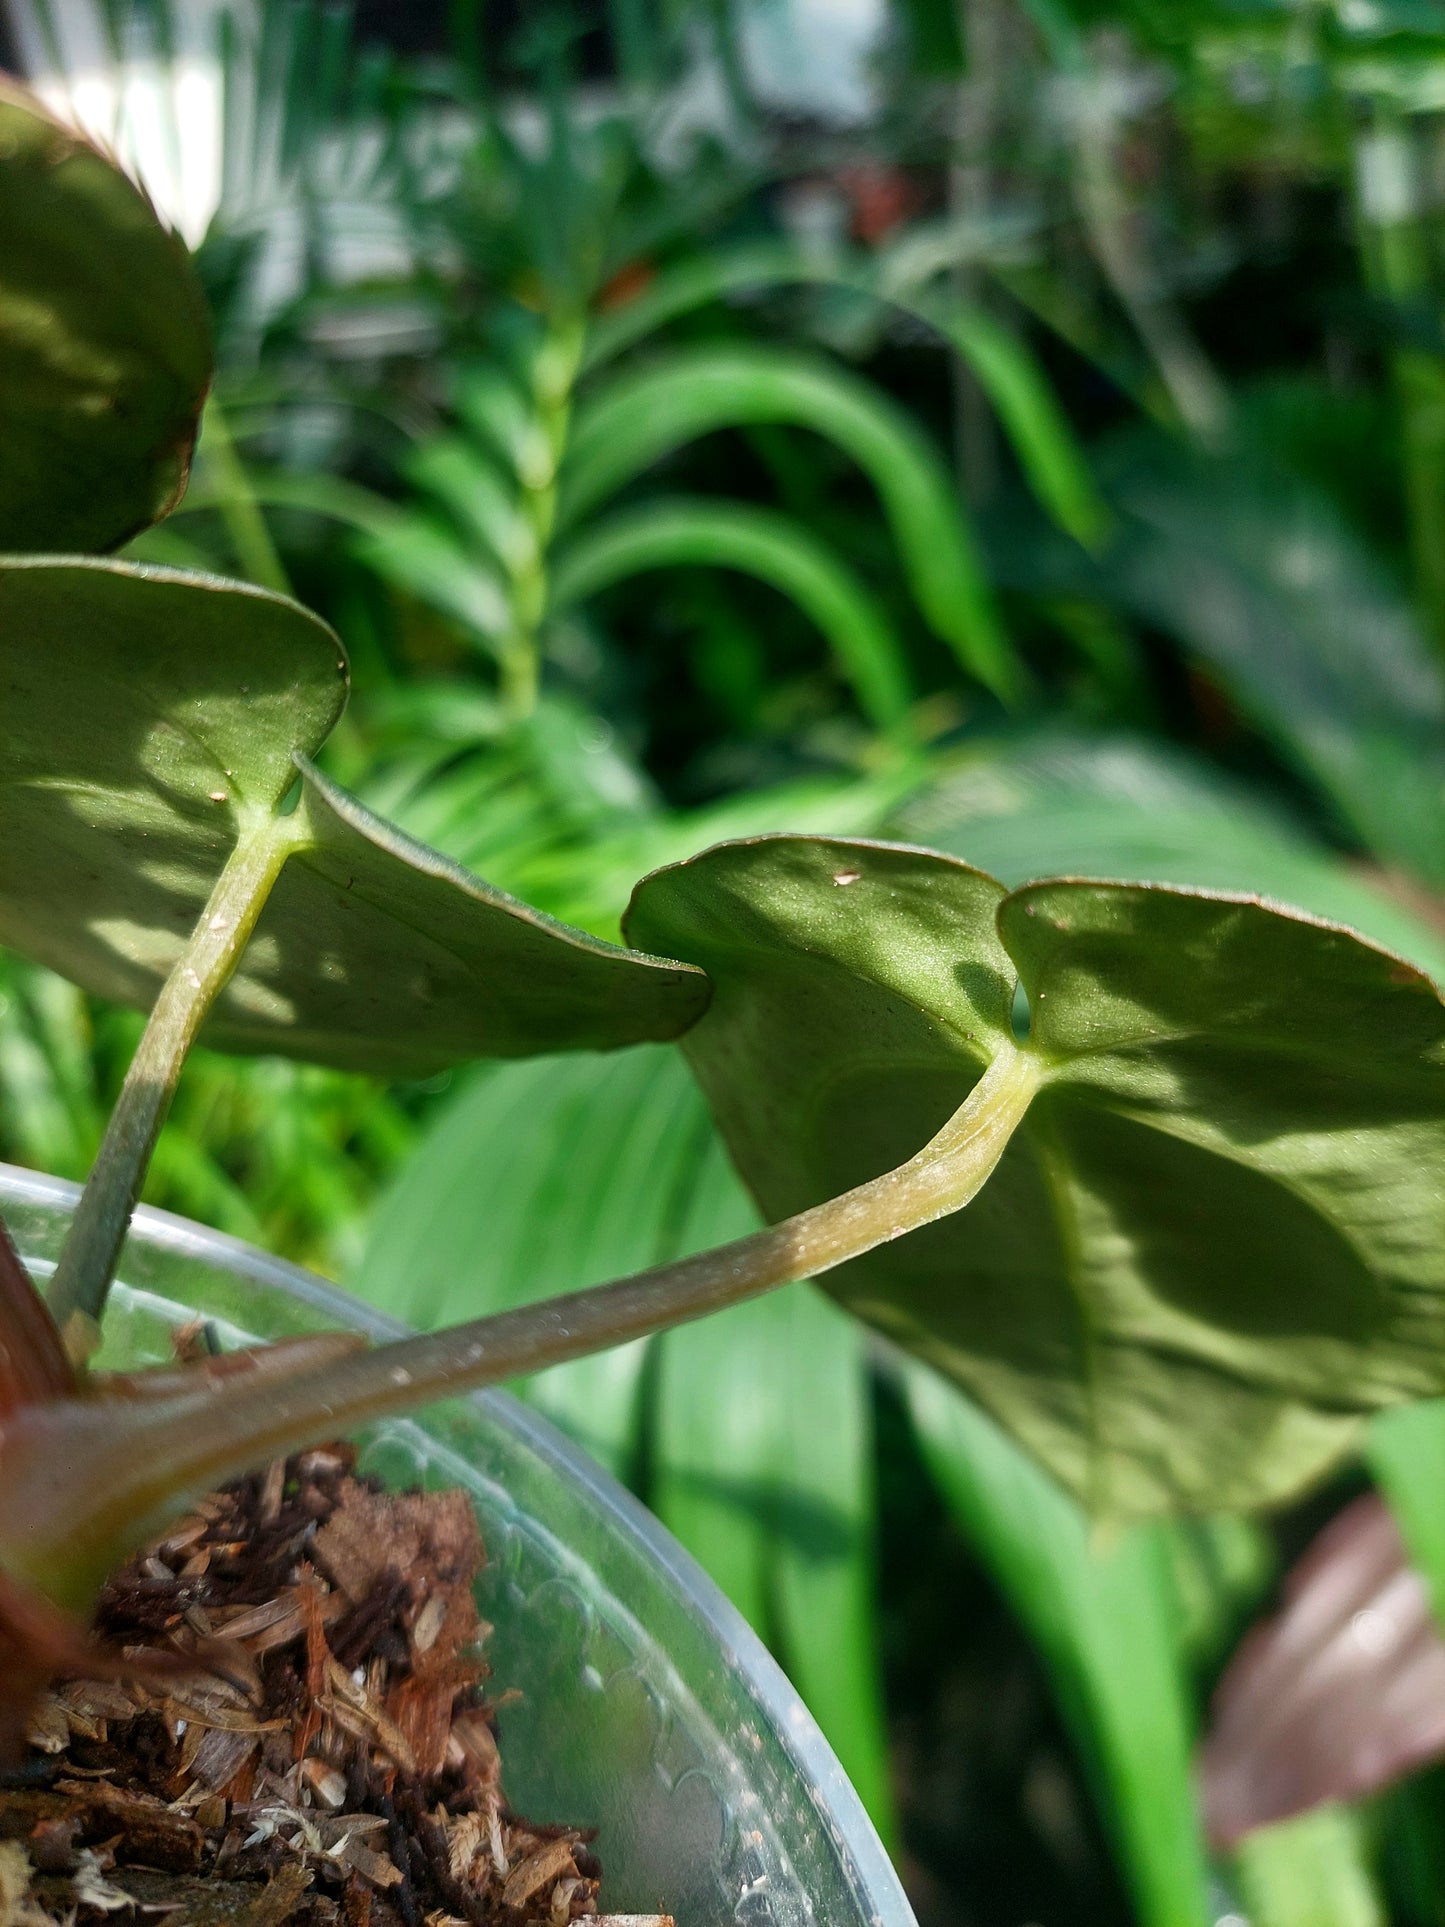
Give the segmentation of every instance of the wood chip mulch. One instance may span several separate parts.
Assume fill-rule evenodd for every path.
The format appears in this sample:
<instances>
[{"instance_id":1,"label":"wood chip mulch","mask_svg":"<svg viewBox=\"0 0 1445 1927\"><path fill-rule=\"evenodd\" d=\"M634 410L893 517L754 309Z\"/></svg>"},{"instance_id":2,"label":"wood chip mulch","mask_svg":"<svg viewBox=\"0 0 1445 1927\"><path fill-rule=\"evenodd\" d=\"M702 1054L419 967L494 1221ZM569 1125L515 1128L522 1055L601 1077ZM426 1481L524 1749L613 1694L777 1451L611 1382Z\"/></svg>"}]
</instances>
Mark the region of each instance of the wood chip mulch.
<instances>
[{"instance_id":1,"label":"wood chip mulch","mask_svg":"<svg viewBox=\"0 0 1445 1927\"><path fill-rule=\"evenodd\" d=\"M462 1492L391 1495L355 1473L355 1453L339 1445L284 1461L211 1495L112 1580L101 1602L97 1631L115 1646L195 1656L195 1674L67 1684L52 1693L31 1724L23 1767L0 1783L0 1927L93 1927L108 1916L175 1927L520 1927L523 1922L558 1927L672 1927L666 1918L599 1914L600 1867L583 1829L527 1823L510 1812L502 1792L495 1702L487 1697L473 1582L484 1555L472 1510Z\"/></svg>"}]
</instances>

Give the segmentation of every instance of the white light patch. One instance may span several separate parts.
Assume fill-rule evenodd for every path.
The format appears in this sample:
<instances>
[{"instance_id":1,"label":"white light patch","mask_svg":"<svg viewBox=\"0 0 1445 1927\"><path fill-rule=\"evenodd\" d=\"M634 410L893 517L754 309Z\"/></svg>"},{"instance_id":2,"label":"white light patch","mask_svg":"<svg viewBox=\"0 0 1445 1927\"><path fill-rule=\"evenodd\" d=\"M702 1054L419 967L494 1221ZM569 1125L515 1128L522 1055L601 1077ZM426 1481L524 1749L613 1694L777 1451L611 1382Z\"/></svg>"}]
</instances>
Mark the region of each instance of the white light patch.
<instances>
[{"instance_id":1,"label":"white light patch","mask_svg":"<svg viewBox=\"0 0 1445 1927\"><path fill-rule=\"evenodd\" d=\"M203 238L219 205L222 187L222 75L216 52L219 22L224 11L249 16L248 7L227 6L227 0L193 0L175 10L180 42L173 58L164 61L141 46L115 59L100 0L68 0L58 6L44 0L10 0L16 34L30 85L53 112L111 151L146 190L165 219L193 248ZM41 27L42 6L53 33Z\"/></svg>"}]
</instances>

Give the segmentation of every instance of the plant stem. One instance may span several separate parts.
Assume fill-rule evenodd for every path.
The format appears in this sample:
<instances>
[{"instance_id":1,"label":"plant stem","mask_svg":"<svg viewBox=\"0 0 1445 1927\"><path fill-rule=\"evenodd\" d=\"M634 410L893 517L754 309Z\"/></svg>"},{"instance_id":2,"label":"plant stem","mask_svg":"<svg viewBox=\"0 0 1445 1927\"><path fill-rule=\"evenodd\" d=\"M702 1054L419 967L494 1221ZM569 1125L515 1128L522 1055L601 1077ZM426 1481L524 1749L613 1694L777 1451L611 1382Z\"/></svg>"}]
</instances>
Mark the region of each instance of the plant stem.
<instances>
[{"instance_id":1,"label":"plant stem","mask_svg":"<svg viewBox=\"0 0 1445 1927\"><path fill-rule=\"evenodd\" d=\"M216 503L239 564L246 575L258 585L284 595L292 595L292 587L231 434L228 421L214 393L205 403L200 450L216 479Z\"/></svg>"},{"instance_id":2,"label":"plant stem","mask_svg":"<svg viewBox=\"0 0 1445 1927\"><path fill-rule=\"evenodd\" d=\"M43 1406L5 1439L5 1487L0 1492L0 1541L8 1565L55 1595L75 1595L80 1564L87 1583L185 1498L251 1466L433 1401L589 1354L698 1318L793 1281L815 1276L967 1205L990 1176L1046 1073L1036 1054L1008 1045L938 1136L904 1165L825 1203L735 1242L601 1286L337 1359L292 1375L239 1373L181 1396L134 1403L102 1398Z\"/></svg>"},{"instance_id":3,"label":"plant stem","mask_svg":"<svg viewBox=\"0 0 1445 1927\"><path fill-rule=\"evenodd\" d=\"M1391 360L1403 449L1404 489L1417 603L1437 649L1445 649L1445 364L1437 353L1410 343L1406 331L1414 308L1430 313L1431 273L1416 155L1407 121L1383 111L1356 146L1356 193L1360 253L1367 286L1394 309L1397 337Z\"/></svg>"},{"instance_id":4,"label":"plant stem","mask_svg":"<svg viewBox=\"0 0 1445 1927\"><path fill-rule=\"evenodd\" d=\"M75 1317L98 1322L140 1189L186 1057L205 1017L234 971L277 876L303 835L295 819L269 817L239 839L191 936L160 991L127 1074L64 1245L48 1295L50 1309L62 1333Z\"/></svg>"},{"instance_id":5,"label":"plant stem","mask_svg":"<svg viewBox=\"0 0 1445 1927\"><path fill-rule=\"evenodd\" d=\"M1075 70L1074 189L1086 234L1102 272L1131 321L1181 422L1205 444L1221 443L1229 427L1231 404L1224 386L1166 290L1148 256L1124 181L1118 148L1122 131L1117 101L1127 95L1117 57L1101 52L1092 64L1083 63Z\"/></svg>"},{"instance_id":6,"label":"plant stem","mask_svg":"<svg viewBox=\"0 0 1445 1927\"><path fill-rule=\"evenodd\" d=\"M499 651L500 691L503 708L514 720L524 721L535 712L540 691L542 660L542 629L551 601L550 549L556 522L559 472L570 430L575 383L581 363L583 332L581 321L565 315L551 322L535 363L532 386L539 440L531 466L520 475L521 507L531 537L525 553L509 566L513 624Z\"/></svg>"},{"instance_id":7,"label":"plant stem","mask_svg":"<svg viewBox=\"0 0 1445 1927\"><path fill-rule=\"evenodd\" d=\"M1003 80L1017 47L1010 47L1010 18L1003 0L955 0L955 15L961 47L965 50L966 71L957 88L952 156L947 177L949 212L969 235L972 252L994 212L995 169L1003 131ZM973 508L982 507L995 492L999 478L999 453L992 409L975 372L955 348L950 355L953 395L955 465L962 495ZM986 305L985 283L976 260L963 259L954 266L950 276L955 304L962 309Z\"/></svg>"}]
</instances>

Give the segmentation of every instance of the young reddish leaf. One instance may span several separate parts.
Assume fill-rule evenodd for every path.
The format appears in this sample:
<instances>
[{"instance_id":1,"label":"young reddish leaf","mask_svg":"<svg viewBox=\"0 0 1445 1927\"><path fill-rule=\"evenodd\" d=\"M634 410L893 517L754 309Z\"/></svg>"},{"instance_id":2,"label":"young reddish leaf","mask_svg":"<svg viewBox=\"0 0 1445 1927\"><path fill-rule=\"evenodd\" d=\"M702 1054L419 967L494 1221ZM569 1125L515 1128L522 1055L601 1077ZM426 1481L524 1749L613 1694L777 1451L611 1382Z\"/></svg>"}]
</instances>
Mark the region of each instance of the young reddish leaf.
<instances>
[{"instance_id":1,"label":"young reddish leaf","mask_svg":"<svg viewBox=\"0 0 1445 1927\"><path fill-rule=\"evenodd\" d=\"M19 1751L29 1711L43 1688L58 1675L110 1676L125 1671L194 1670L197 1660L162 1654L126 1658L88 1640L82 1622L58 1606L48 1592L18 1574L26 1544L45 1538L45 1507L59 1492L103 1485L102 1461L124 1452L129 1433L139 1429L164 1472L171 1459L147 1422L158 1414L174 1431L197 1417L197 1395L243 1385L252 1392L289 1376L318 1373L366 1345L359 1335L341 1332L303 1336L261 1349L209 1357L196 1365L82 1379L70 1364L57 1328L0 1221L0 1483L13 1498L15 1463L36 1427L59 1455L28 1505L12 1508L0 1546L0 1763ZM80 1547L70 1564L85 1570L88 1581L61 1587L77 1610L88 1610L99 1573L90 1547Z\"/></svg>"},{"instance_id":2,"label":"young reddish leaf","mask_svg":"<svg viewBox=\"0 0 1445 1927\"><path fill-rule=\"evenodd\" d=\"M1212 1726L1200 1754L1199 1775L1206 1826L1215 1846L1227 1848L1252 1830L1328 1802L1364 1799L1445 1752L1445 1642L1434 1622L1426 1583L1410 1568L1398 1528L1379 1497L1368 1495L1353 1502L1321 1533L1287 1577L1282 1610L1250 1631L1225 1674L1215 1697Z\"/></svg>"},{"instance_id":3,"label":"young reddish leaf","mask_svg":"<svg viewBox=\"0 0 1445 1927\"><path fill-rule=\"evenodd\" d=\"M0 1221L0 1424L17 1407L67 1395L75 1389L75 1377L58 1333L15 1249L4 1224Z\"/></svg>"}]
</instances>

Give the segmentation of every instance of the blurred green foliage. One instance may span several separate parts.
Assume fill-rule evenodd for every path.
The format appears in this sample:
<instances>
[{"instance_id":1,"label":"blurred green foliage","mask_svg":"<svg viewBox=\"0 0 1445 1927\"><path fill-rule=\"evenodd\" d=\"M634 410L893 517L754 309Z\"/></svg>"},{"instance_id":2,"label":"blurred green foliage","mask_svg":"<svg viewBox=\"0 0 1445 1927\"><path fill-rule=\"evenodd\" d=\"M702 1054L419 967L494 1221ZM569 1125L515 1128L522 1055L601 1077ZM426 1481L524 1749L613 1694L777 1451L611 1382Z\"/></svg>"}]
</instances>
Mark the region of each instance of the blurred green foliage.
<instances>
[{"instance_id":1,"label":"blurred green foliage","mask_svg":"<svg viewBox=\"0 0 1445 1927\"><path fill-rule=\"evenodd\" d=\"M456 7L448 51L412 60L364 44L338 9L264 4L220 33L220 203L199 250L221 357L190 496L135 552L293 586L345 633L359 692L327 766L375 806L509 890L608 935L637 876L722 838L781 828L900 836L960 854L1012 883L1060 871L1260 892L1346 923L1445 975L1445 6L1403 0L890 0L863 68L867 108L832 120L761 71L751 5L622 0L601 8L534 7L507 33ZM642 1492L775 1645L901 1857L925 1925L1059 1920L1195 1927L1235 1912L1261 1926L1445 1919L1445 1794L1430 1773L1357 1814L1328 1813L1256 1836L1232 1865L1209 1859L1194 1820L1189 1754L1218 1669L1279 1568L1362 1469L1265 1527L1214 1517L1097 1540L1067 1500L952 1391L910 1370L804 1288L522 1388ZM538 1061L407 1087L198 1055L150 1174L149 1197L323 1268L421 1324L579 1285L733 1234L752 1214L678 1057L652 1048L618 1059ZM0 957L0 1155L79 1176L94 1149L137 1026L34 968ZM1439 1413L1423 1410L1381 1437L1369 1460L1439 1593ZM113 0L99 6L117 58L178 59L185 9Z\"/></svg>"}]
</instances>

